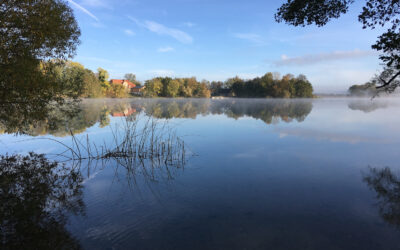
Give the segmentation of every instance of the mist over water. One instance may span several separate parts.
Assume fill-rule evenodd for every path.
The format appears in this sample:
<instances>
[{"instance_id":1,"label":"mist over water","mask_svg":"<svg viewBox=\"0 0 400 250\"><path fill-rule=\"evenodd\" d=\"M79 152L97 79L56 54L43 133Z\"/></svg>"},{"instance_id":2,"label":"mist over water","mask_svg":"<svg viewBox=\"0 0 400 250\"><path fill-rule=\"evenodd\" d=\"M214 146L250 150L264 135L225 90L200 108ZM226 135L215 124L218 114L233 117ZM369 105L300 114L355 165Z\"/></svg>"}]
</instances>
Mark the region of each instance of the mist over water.
<instances>
[{"instance_id":1,"label":"mist over water","mask_svg":"<svg viewBox=\"0 0 400 250\"><path fill-rule=\"evenodd\" d=\"M66 150L60 143L73 147L72 135L83 144L88 139L97 146L113 144L116 128L123 128L125 123L137 122L140 129L149 117L168 125L185 144L186 158L183 165L163 165L147 158L140 164L128 167L122 164L120 159L111 159L101 162L83 160L76 165L66 161L66 167L74 167L74 174L79 168L80 197L85 213L67 215L67 223L62 223L69 238L84 249L203 249L207 248L220 249L397 249L400 244L400 181L399 151L400 147L400 101L396 98L357 99L341 98L303 99L299 100L227 99L222 100L202 99L158 99L84 100L72 117L63 116L62 111L52 111L46 119L27 126L11 127L12 123L0 120L0 154L25 154L29 152L44 153L49 160L61 160L54 155Z\"/></svg>"}]
</instances>

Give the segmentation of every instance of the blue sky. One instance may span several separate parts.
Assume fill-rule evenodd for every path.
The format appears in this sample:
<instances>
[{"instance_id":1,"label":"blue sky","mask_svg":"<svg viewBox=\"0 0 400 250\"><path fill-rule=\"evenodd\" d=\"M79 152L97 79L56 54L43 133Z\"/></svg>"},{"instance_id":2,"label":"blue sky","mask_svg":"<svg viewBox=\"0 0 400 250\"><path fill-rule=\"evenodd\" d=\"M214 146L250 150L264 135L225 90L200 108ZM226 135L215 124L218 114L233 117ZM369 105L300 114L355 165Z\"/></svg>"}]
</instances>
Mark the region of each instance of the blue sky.
<instances>
[{"instance_id":1,"label":"blue sky","mask_svg":"<svg viewBox=\"0 0 400 250\"><path fill-rule=\"evenodd\" d=\"M194 76L201 80L223 80L237 75L246 79L261 76L267 72L291 73L297 75L301 73L306 75L313 85L316 93L343 92L351 85L366 82L380 70L380 63L377 53L370 48L382 30L363 30L357 18L363 3L359 1L352 6L349 13L321 28L311 26L303 28L289 26L283 23L279 24L274 21L274 13L284 0L279 1L251 0L246 1L226 0L137 0L133 1L123 0L67 0L75 13L82 33L81 42L74 60L95 71L99 66L107 70L112 78L122 78L125 73L135 73L141 81L157 76L186 77Z\"/></svg>"}]
</instances>

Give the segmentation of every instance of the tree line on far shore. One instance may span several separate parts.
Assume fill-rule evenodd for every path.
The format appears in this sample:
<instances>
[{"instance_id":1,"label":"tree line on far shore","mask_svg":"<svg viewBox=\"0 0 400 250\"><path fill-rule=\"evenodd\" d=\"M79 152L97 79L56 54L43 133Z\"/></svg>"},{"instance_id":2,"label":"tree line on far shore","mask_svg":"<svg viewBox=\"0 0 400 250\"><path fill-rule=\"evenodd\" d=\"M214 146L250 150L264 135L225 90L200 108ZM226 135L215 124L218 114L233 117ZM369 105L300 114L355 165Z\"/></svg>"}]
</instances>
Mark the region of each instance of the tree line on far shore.
<instances>
[{"instance_id":1,"label":"tree line on far shore","mask_svg":"<svg viewBox=\"0 0 400 250\"><path fill-rule=\"evenodd\" d=\"M186 97L209 98L213 96L238 97L247 98L309 98L313 97L313 87L304 75L299 75L297 78L290 74L285 75L282 77L277 73L268 73L263 76L248 80L242 79L236 76L225 81L216 81L210 82L206 80L198 81L195 77L183 78L158 77L145 81L144 86L141 96L148 97ZM53 66L52 73L60 84L64 85L73 95L82 98L100 98L104 97L117 98L131 97L129 89L120 84L111 84L109 81L109 73L104 69L98 67L97 72L85 68L82 64L70 61L58 62L51 62ZM123 77L138 86L143 85L136 78L136 74L128 73Z\"/></svg>"},{"instance_id":2,"label":"tree line on far shore","mask_svg":"<svg viewBox=\"0 0 400 250\"><path fill-rule=\"evenodd\" d=\"M145 95L149 97L202 97L219 96L232 97L255 98L313 98L313 87L304 75L299 75L297 78L290 74L281 77L276 73L268 73L263 76L248 80L245 80L238 77L230 78L224 82L220 81L216 81L210 82L205 80L198 82L195 77L189 78L177 78L173 79L168 77L158 77L145 82Z\"/></svg>"},{"instance_id":3,"label":"tree line on far shore","mask_svg":"<svg viewBox=\"0 0 400 250\"><path fill-rule=\"evenodd\" d=\"M211 82L210 86L211 92L213 96L226 96L250 98L313 98L313 86L303 74L296 77L291 74L287 74L282 77L277 73L268 72L263 76L248 80L245 80L238 77L231 78L224 82Z\"/></svg>"},{"instance_id":4,"label":"tree line on far shore","mask_svg":"<svg viewBox=\"0 0 400 250\"><path fill-rule=\"evenodd\" d=\"M77 62L67 61L62 61L56 62L52 61L47 63L53 65L52 73L54 74L56 81L65 86L65 88L73 92L73 95L81 98L103 98L101 97L120 98L129 97L129 90L120 84L110 84L109 79L109 73L104 69L98 68L96 73L91 70L86 68L81 64ZM125 78L129 78L133 83L137 84L134 74L126 74Z\"/></svg>"}]
</instances>

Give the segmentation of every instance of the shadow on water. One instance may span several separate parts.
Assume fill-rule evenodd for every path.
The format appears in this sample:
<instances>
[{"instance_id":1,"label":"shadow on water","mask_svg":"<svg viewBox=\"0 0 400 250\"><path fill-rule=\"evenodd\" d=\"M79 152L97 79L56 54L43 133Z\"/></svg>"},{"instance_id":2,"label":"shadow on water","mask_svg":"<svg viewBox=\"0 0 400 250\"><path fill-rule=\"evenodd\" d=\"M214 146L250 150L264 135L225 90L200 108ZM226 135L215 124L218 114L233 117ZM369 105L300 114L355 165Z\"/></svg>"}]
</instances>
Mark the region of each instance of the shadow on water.
<instances>
[{"instance_id":1,"label":"shadow on water","mask_svg":"<svg viewBox=\"0 0 400 250\"><path fill-rule=\"evenodd\" d=\"M385 222L398 228L400 228L400 177L393 173L389 167L378 169L380 168L369 168L368 173L364 173L363 181L367 184L369 188L375 192L380 216Z\"/></svg>"},{"instance_id":2,"label":"shadow on water","mask_svg":"<svg viewBox=\"0 0 400 250\"><path fill-rule=\"evenodd\" d=\"M78 170L71 169L61 164L47 160L43 155L31 153L26 156L17 155L3 156L0 159L0 241L2 249L79 249L80 247L78 242L66 229L67 218L69 214L80 215L84 214L85 208L82 197L82 176Z\"/></svg>"}]
</instances>

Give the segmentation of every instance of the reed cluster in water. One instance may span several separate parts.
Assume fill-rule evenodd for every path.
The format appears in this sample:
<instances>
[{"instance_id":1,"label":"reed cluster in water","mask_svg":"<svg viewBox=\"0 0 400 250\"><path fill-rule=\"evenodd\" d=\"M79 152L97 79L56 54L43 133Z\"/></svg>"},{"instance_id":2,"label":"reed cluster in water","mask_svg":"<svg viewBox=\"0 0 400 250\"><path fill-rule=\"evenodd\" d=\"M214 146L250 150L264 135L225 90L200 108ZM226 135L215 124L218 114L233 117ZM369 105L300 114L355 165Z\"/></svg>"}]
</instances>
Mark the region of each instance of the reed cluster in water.
<instances>
[{"instance_id":1,"label":"reed cluster in water","mask_svg":"<svg viewBox=\"0 0 400 250\"><path fill-rule=\"evenodd\" d=\"M167 122L152 118L148 118L144 122L140 122L141 118L132 120L127 117L123 123L111 128L113 137L112 142L107 144L106 142L99 145L91 141L89 136L78 138L71 131L72 145L68 145L55 139L50 139L59 143L65 147L65 151L56 155L68 161L87 161L114 160L123 165L128 167L139 163L143 164L143 161L148 160L159 165L166 165L179 167L184 165L187 152L184 141L180 138Z\"/></svg>"}]
</instances>

